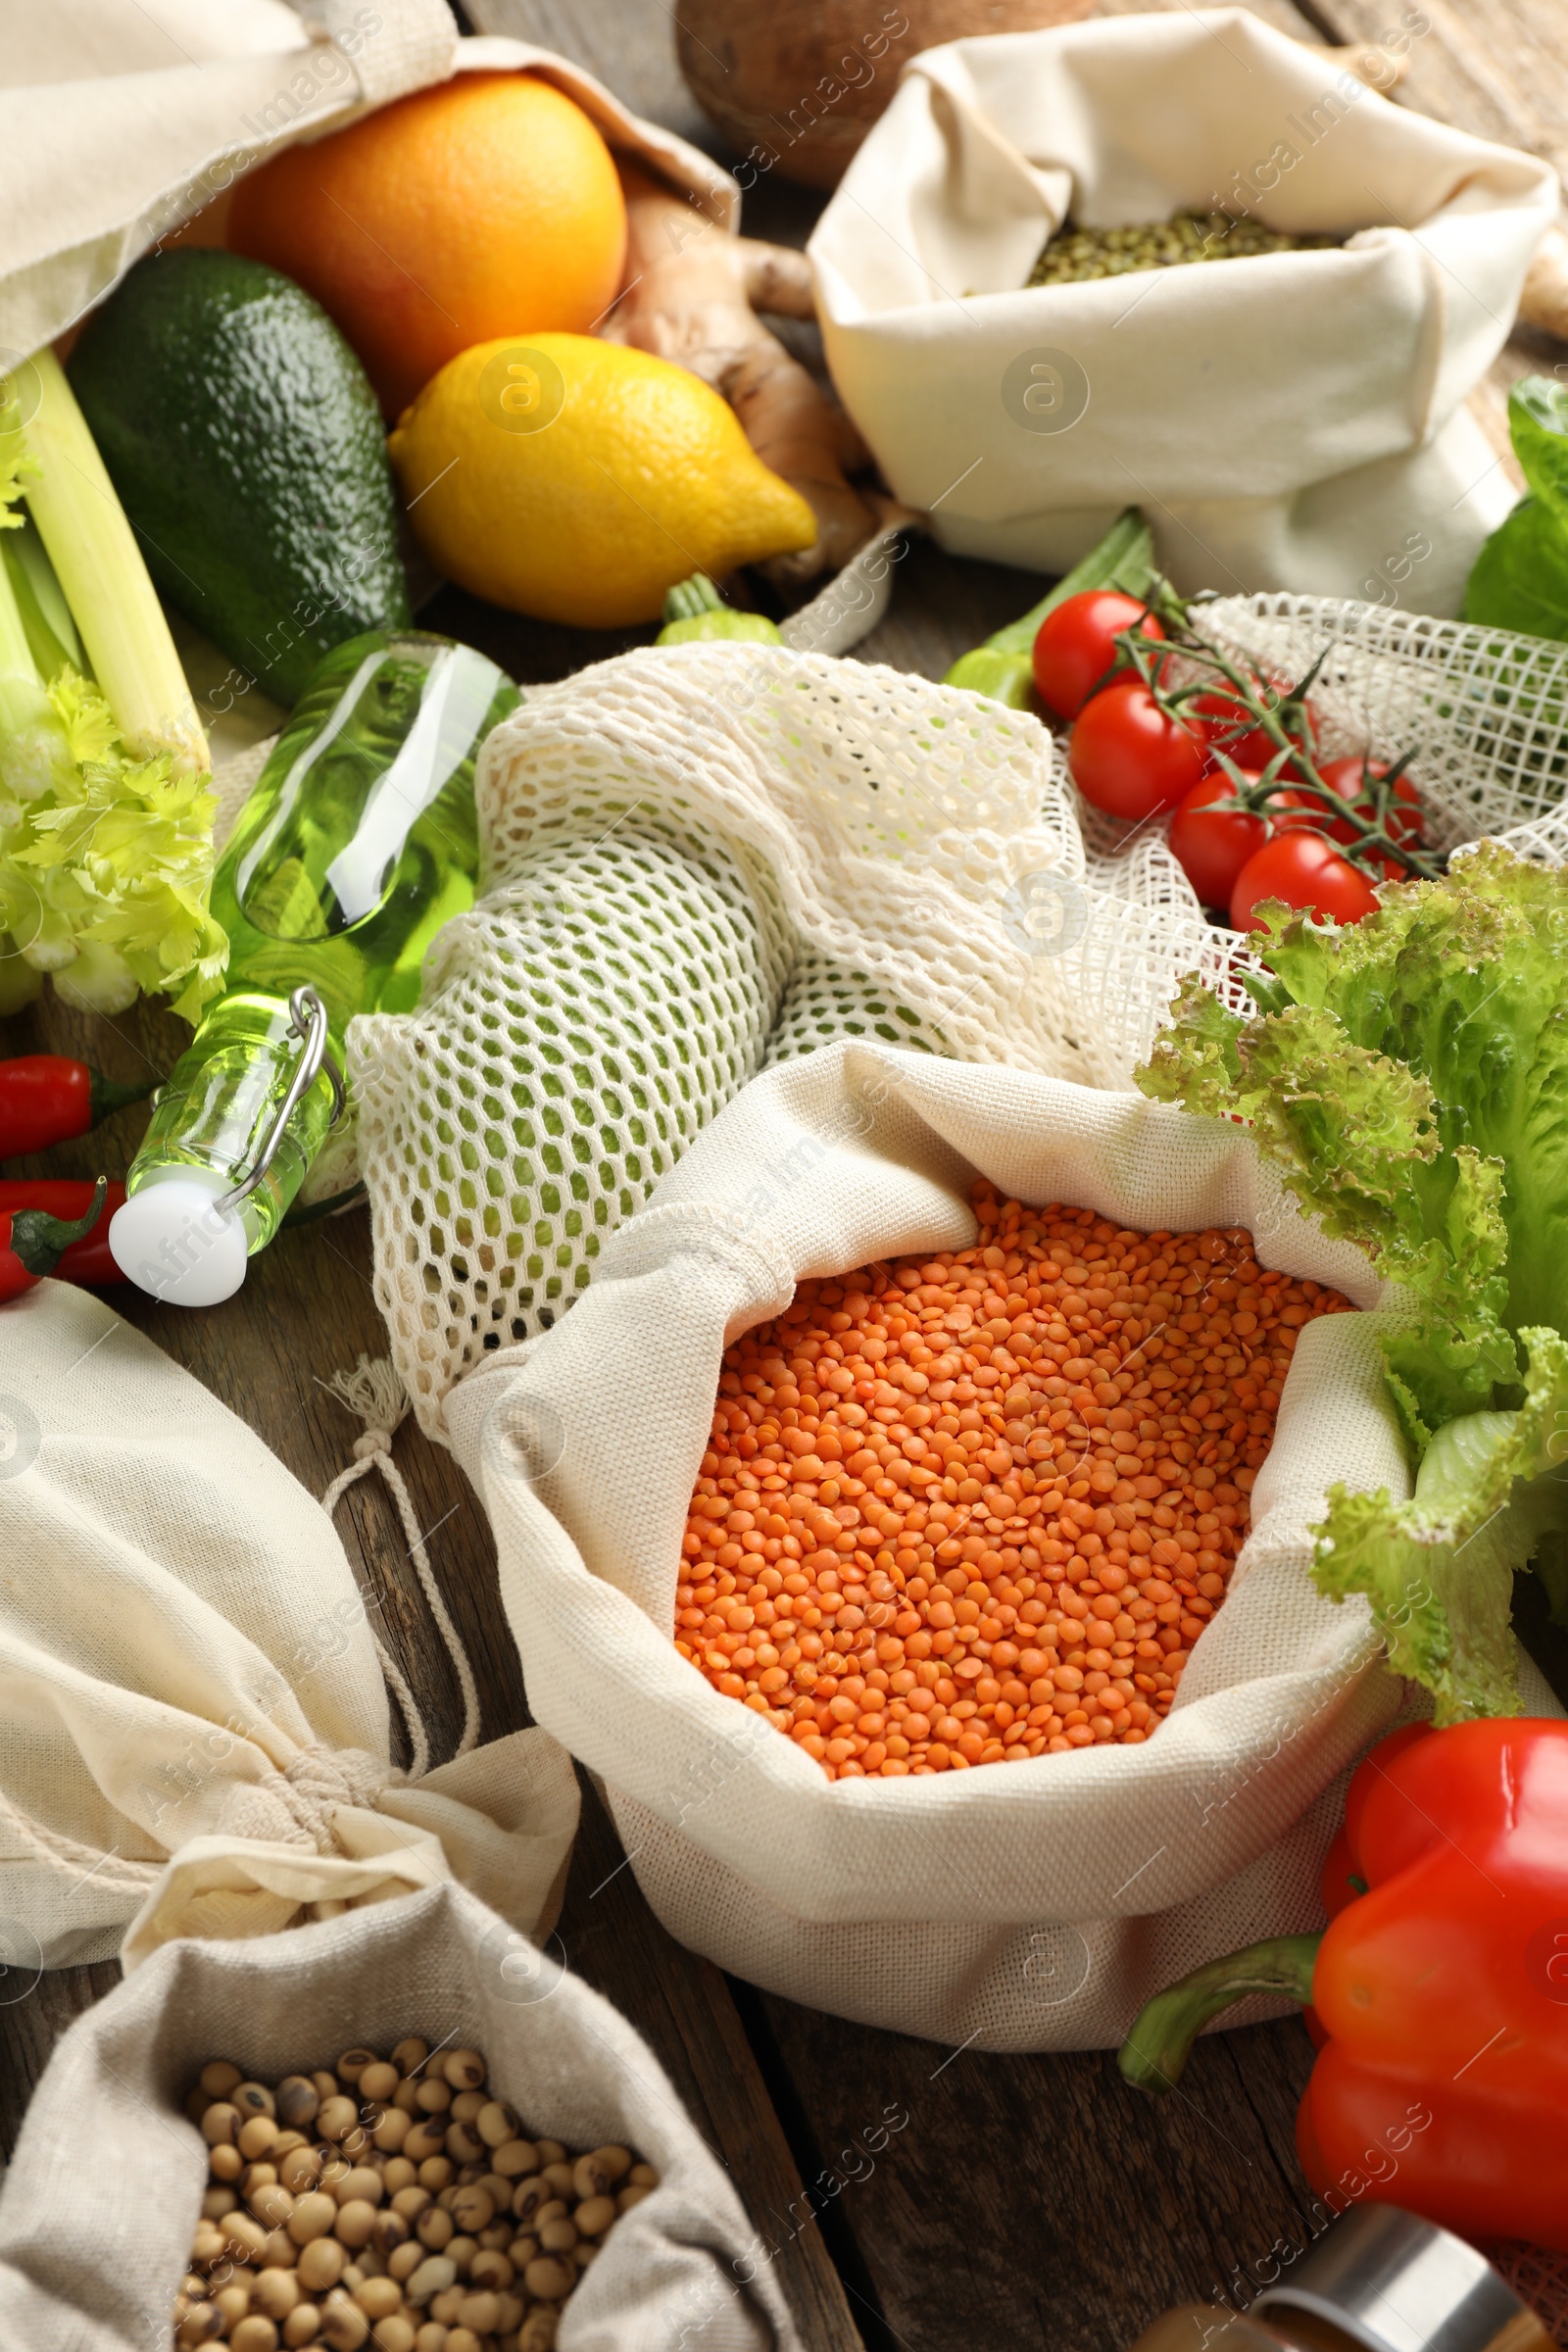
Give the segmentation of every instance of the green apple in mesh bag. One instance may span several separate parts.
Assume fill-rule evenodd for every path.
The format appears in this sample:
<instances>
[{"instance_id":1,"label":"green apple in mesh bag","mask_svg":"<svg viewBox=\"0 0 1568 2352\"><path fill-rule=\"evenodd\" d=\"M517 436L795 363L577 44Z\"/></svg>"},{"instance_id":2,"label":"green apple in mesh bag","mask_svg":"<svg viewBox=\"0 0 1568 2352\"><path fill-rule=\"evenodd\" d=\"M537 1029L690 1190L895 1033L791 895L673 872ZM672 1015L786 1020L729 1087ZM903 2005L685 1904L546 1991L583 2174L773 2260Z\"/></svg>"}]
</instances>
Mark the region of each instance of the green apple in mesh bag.
<instances>
[{"instance_id":1,"label":"green apple in mesh bag","mask_svg":"<svg viewBox=\"0 0 1568 2352\"><path fill-rule=\"evenodd\" d=\"M358 1012L411 1010L417 1000L423 954L443 924L472 905L478 861L473 766L484 737L521 699L503 672L474 651L421 631L371 631L335 648L318 666L241 812L215 875L211 908L230 939L226 985L160 1092L116 1228L116 1257L141 1287L176 1303L211 1304L239 1287L246 1257L271 1240L333 1123L347 1024Z\"/></svg>"}]
</instances>

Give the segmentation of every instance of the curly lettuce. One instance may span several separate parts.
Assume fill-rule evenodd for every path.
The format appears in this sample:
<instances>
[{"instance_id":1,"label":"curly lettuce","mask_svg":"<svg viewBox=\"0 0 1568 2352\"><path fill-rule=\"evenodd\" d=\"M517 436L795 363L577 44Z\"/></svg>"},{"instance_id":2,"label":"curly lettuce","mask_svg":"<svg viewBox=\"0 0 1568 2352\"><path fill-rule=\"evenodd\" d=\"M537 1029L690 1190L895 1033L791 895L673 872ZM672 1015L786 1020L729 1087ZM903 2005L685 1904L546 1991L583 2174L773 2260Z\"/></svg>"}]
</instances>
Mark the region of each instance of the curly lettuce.
<instances>
[{"instance_id":1,"label":"curly lettuce","mask_svg":"<svg viewBox=\"0 0 1568 2352\"><path fill-rule=\"evenodd\" d=\"M1362 1247L1379 1273L1401 1287L1407 1310L1384 1341L1388 1381L1416 1475L1410 1501L1332 1489L1327 1519L1316 1528L1315 1580L1332 1596L1367 1593L1395 1667L1433 1690L1439 1722L1519 1710L1508 1600L1516 1568L1542 1566L1555 1604L1568 1596L1560 1568L1568 1533L1568 872L1534 866L1491 843L1459 860L1443 880L1400 887L1362 924L1343 930L1271 906L1251 1018L1231 1014L1196 981L1188 982L1139 1082L1149 1095L1248 1124L1295 1197L1330 1234Z\"/></svg>"}]
</instances>

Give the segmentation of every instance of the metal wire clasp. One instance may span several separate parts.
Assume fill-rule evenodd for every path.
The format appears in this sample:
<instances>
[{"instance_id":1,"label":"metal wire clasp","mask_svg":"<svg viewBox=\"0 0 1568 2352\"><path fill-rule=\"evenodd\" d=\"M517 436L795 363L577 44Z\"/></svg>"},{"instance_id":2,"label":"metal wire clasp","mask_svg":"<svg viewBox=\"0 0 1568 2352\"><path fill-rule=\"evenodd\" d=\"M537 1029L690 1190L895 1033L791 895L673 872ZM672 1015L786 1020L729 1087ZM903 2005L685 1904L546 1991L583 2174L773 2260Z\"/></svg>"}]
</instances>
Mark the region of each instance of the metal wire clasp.
<instances>
[{"instance_id":1,"label":"metal wire clasp","mask_svg":"<svg viewBox=\"0 0 1568 2352\"><path fill-rule=\"evenodd\" d=\"M304 1044L282 1102L250 1171L240 1183L214 1203L220 1213L235 1208L254 1193L262 1183L278 1148L290 1117L324 1066L334 1098L328 1127L337 1125L346 1107L346 1092L342 1075L327 1050L328 1018L323 1003L314 988L304 984L293 992L289 1001L292 1029Z\"/></svg>"}]
</instances>

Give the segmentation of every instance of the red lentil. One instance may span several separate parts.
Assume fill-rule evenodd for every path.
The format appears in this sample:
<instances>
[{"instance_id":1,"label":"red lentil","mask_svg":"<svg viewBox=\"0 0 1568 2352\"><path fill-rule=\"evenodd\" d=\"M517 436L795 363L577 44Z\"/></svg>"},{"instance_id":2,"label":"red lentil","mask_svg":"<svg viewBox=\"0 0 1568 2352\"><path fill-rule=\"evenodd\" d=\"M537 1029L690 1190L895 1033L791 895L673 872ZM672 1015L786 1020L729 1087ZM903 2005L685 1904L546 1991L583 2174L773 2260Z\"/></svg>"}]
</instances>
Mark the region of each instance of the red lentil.
<instances>
[{"instance_id":1,"label":"red lentil","mask_svg":"<svg viewBox=\"0 0 1568 2352\"><path fill-rule=\"evenodd\" d=\"M1169 1708L1193 1645L1220 1603L1248 1528L1250 1487L1271 1444L1281 1386L1301 1326L1350 1307L1341 1294L1259 1267L1245 1230L1136 1234L1084 1209L1004 1202L982 1182L972 1198L980 1228L975 1247L803 1283L785 1314L745 1334L725 1354L709 1449L690 1505L676 1603L675 1645L715 1686L796 1739L832 1778L920 1774L1150 1737Z\"/></svg>"}]
</instances>

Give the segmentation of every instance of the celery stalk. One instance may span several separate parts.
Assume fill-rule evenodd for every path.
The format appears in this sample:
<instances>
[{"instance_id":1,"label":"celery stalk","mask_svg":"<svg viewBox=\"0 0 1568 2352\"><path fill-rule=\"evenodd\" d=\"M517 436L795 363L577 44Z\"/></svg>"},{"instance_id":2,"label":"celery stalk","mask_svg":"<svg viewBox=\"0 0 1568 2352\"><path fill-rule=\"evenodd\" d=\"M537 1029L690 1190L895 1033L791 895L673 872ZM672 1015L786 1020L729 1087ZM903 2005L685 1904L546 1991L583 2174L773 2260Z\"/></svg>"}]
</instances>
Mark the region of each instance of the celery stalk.
<instances>
[{"instance_id":1,"label":"celery stalk","mask_svg":"<svg viewBox=\"0 0 1568 2352\"><path fill-rule=\"evenodd\" d=\"M20 527L7 531L0 543L0 550L10 569L12 585L40 675L50 679L67 663L82 676L93 674L35 524L24 516L18 516Z\"/></svg>"},{"instance_id":2,"label":"celery stalk","mask_svg":"<svg viewBox=\"0 0 1568 2352\"><path fill-rule=\"evenodd\" d=\"M48 707L44 686L33 657L7 564L0 560L0 747L8 738L35 725Z\"/></svg>"},{"instance_id":3,"label":"celery stalk","mask_svg":"<svg viewBox=\"0 0 1568 2352\"><path fill-rule=\"evenodd\" d=\"M26 448L38 465L38 473L24 483L24 496L126 750L145 759L165 750L172 754L176 772L200 773L210 765L205 738L164 614L136 541L71 387L53 353L44 349L31 359L41 391L38 406L24 427Z\"/></svg>"}]
</instances>

